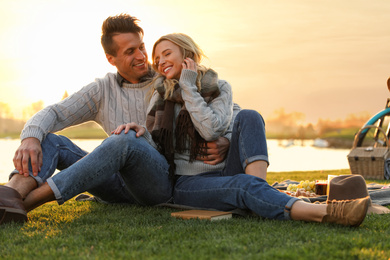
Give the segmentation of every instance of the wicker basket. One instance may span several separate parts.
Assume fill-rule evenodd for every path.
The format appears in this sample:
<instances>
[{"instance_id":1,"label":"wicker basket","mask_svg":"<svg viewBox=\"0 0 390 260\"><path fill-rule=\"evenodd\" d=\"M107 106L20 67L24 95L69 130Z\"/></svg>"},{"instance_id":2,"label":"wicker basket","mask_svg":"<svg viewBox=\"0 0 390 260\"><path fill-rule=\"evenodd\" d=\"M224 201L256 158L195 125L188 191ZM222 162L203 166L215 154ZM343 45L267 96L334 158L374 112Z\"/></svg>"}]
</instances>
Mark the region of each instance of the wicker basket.
<instances>
[{"instance_id":1,"label":"wicker basket","mask_svg":"<svg viewBox=\"0 0 390 260\"><path fill-rule=\"evenodd\" d=\"M366 179L384 179L385 169L385 160L390 156L389 149L389 141L386 135L382 129L376 126L367 126L360 129L358 133L355 135L355 139L351 150L347 157L349 163L350 169L352 174L358 174L362 175ZM382 132L386 139L386 143L387 147L357 147L358 137L363 130L368 128L375 128Z\"/></svg>"}]
</instances>

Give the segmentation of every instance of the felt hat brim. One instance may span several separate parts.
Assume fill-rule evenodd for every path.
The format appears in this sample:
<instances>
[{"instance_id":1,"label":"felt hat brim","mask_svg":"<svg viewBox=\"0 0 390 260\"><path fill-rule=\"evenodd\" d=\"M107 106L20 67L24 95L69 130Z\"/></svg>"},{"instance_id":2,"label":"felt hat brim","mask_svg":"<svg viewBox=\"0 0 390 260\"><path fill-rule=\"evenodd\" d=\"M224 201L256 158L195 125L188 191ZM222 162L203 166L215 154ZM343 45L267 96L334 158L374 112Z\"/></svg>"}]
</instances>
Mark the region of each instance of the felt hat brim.
<instances>
[{"instance_id":1,"label":"felt hat brim","mask_svg":"<svg viewBox=\"0 0 390 260\"><path fill-rule=\"evenodd\" d=\"M332 179L329 184L329 188L328 201L337 200L351 200L356 199L363 198L369 195L366 183L362 175L353 174L351 175L340 175ZM390 210L386 207L370 202L368 209L367 214L373 213L374 214L389 214Z\"/></svg>"}]
</instances>

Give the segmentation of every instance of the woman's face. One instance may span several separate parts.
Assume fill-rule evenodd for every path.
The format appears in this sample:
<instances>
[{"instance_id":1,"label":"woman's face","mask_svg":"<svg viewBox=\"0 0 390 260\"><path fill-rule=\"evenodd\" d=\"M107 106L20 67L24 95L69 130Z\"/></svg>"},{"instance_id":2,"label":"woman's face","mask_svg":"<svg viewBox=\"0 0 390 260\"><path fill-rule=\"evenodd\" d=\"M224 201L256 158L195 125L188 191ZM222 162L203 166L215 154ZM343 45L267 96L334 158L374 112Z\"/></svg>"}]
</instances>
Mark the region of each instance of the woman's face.
<instances>
[{"instance_id":1,"label":"woman's face","mask_svg":"<svg viewBox=\"0 0 390 260\"><path fill-rule=\"evenodd\" d=\"M181 75L183 59L183 55L181 52L180 47L168 40L164 40L156 45L155 49L155 53L154 62L156 65L159 73L164 76L168 79L175 79L179 80Z\"/></svg>"}]
</instances>

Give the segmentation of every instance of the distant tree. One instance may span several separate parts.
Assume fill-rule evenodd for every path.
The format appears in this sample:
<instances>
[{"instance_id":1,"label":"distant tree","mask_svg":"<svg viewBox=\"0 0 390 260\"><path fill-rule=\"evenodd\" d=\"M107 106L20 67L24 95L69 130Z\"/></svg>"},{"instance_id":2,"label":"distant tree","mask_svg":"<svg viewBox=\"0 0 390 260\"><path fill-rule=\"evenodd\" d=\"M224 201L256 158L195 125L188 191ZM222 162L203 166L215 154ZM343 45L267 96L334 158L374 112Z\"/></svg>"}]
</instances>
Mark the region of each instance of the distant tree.
<instances>
[{"instance_id":1,"label":"distant tree","mask_svg":"<svg viewBox=\"0 0 390 260\"><path fill-rule=\"evenodd\" d=\"M364 124L370 119L372 115L370 113L366 112L360 112L362 113L349 114L346 118L344 123L344 127L349 127L347 128L354 127L360 127Z\"/></svg>"},{"instance_id":2,"label":"distant tree","mask_svg":"<svg viewBox=\"0 0 390 260\"><path fill-rule=\"evenodd\" d=\"M304 130L305 134L305 138L309 138L312 139L316 137L317 137L317 132L314 127L313 124L309 123L305 128Z\"/></svg>"},{"instance_id":3,"label":"distant tree","mask_svg":"<svg viewBox=\"0 0 390 260\"><path fill-rule=\"evenodd\" d=\"M23 109L23 117L24 119L28 119L34 115L36 113L44 108L44 102L42 100L35 102L28 106Z\"/></svg>"},{"instance_id":4,"label":"distant tree","mask_svg":"<svg viewBox=\"0 0 390 260\"><path fill-rule=\"evenodd\" d=\"M274 111L272 116L266 120L268 121L266 122L277 122L285 126L294 127L302 124L305 119L305 115L304 114L300 112L296 112L286 113L284 108L280 108L280 109Z\"/></svg>"},{"instance_id":5,"label":"distant tree","mask_svg":"<svg viewBox=\"0 0 390 260\"><path fill-rule=\"evenodd\" d=\"M69 96L66 90L65 92L61 100L67 99L66 98Z\"/></svg>"},{"instance_id":6,"label":"distant tree","mask_svg":"<svg viewBox=\"0 0 390 260\"><path fill-rule=\"evenodd\" d=\"M329 132L337 130L342 128L343 122L342 120L338 119L333 121L328 118L326 119L322 119L320 118L317 123L316 126L317 129L320 136L327 132Z\"/></svg>"},{"instance_id":7,"label":"distant tree","mask_svg":"<svg viewBox=\"0 0 390 260\"><path fill-rule=\"evenodd\" d=\"M283 107L279 109L274 111L271 117L266 119L266 126L267 130L271 133L276 134L282 138L292 138L296 136L300 126L302 125L305 118L304 114L300 112L295 112L287 113Z\"/></svg>"},{"instance_id":8,"label":"distant tree","mask_svg":"<svg viewBox=\"0 0 390 260\"><path fill-rule=\"evenodd\" d=\"M320 135L321 135L327 132L336 131L347 128L359 128L361 127L370 119L371 115L367 112L360 112L362 113L348 114L344 120L338 119L334 120L326 119L319 119L316 126Z\"/></svg>"},{"instance_id":9,"label":"distant tree","mask_svg":"<svg viewBox=\"0 0 390 260\"><path fill-rule=\"evenodd\" d=\"M11 112L11 110L8 104L1 102L0 103L0 118L13 118L13 116Z\"/></svg>"}]
</instances>

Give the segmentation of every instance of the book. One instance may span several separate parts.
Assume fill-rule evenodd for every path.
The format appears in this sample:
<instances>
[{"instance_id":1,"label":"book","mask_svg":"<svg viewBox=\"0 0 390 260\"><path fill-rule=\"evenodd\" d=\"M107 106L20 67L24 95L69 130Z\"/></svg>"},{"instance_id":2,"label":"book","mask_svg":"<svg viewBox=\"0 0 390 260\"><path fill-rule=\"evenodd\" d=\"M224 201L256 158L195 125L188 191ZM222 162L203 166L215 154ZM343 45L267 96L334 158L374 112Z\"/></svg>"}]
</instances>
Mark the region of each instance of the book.
<instances>
[{"instance_id":1,"label":"book","mask_svg":"<svg viewBox=\"0 0 390 260\"><path fill-rule=\"evenodd\" d=\"M176 212L171 213L171 216L174 217L184 219L197 219L195 218L202 219L206 219L211 221L224 219L228 219L232 218L232 213L230 212L215 211L209 210L188 210L184 211Z\"/></svg>"}]
</instances>

